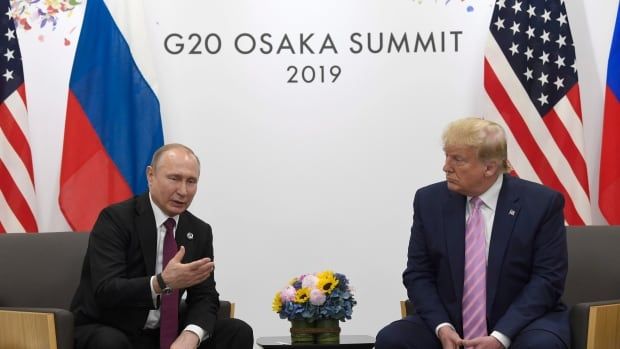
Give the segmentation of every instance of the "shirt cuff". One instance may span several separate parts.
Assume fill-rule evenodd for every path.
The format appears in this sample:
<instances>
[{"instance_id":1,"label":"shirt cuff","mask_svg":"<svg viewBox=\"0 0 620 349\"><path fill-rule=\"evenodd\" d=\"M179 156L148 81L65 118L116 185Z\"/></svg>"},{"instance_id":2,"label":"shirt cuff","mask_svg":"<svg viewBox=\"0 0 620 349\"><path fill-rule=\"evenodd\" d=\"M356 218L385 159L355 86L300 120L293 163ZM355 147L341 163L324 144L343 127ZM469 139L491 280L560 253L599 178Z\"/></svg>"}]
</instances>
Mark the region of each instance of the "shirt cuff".
<instances>
[{"instance_id":1,"label":"shirt cuff","mask_svg":"<svg viewBox=\"0 0 620 349\"><path fill-rule=\"evenodd\" d=\"M152 276L150 279L149 285L150 287L153 304L156 310L158 307L158 296L154 289L153 284L154 280L156 277L157 276Z\"/></svg>"},{"instance_id":2,"label":"shirt cuff","mask_svg":"<svg viewBox=\"0 0 620 349\"><path fill-rule=\"evenodd\" d=\"M209 338L209 336L208 332L196 325L190 324L186 326L185 330L189 331L197 335L199 339L199 343L201 343L205 340Z\"/></svg>"},{"instance_id":3,"label":"shirt cuff","mask_svg":"<svg viewBox=\"0 0 620 349\"><path fill-rule=\"evenodd\" d=\"M497 331L493 331L491 334L491 336L492 336L498 340L504 347L506 349L508 349L511 343L511 342L510 338L509 338L503 334Z\"/></svg>"},{"instance_id":4,"label":"shirt cuff","mask_svg":"<svg viewBox=\"0 0 620 349\"><path fill-rule=\"evenodd\" d=\"M441 328L447 326L451 327L454 331L455 330L454 326L447 322L443 322L445 323L441 323L436 327L435 332L436 336L439 337L438 333Z\"/></svg>"}]
</instances>

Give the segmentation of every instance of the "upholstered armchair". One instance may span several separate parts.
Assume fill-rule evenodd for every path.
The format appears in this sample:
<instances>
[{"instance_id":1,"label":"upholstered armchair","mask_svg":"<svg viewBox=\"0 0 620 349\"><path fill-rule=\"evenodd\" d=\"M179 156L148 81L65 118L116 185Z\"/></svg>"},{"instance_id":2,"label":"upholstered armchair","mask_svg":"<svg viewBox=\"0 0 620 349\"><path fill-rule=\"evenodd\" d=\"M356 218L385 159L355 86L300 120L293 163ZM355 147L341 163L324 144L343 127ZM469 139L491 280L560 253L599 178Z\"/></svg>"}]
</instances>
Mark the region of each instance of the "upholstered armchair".
<instances>
[{"instance_id":1,"label":"upholstered armchair","mask_svg":"<svg viewBox=\"0 0 620 349\"><path fill-rule=\"evenodd\" d=\"M74 323L73 314L68 310L74 293L78 285L82 264L88 241L89 233L59 232L57 233L23 234L0 234L0 310L0 348L49 348L70 349L74 347L73 331ZM234 317L234 303L220 301L219 318Z\"/></svg>"}]
</instances>

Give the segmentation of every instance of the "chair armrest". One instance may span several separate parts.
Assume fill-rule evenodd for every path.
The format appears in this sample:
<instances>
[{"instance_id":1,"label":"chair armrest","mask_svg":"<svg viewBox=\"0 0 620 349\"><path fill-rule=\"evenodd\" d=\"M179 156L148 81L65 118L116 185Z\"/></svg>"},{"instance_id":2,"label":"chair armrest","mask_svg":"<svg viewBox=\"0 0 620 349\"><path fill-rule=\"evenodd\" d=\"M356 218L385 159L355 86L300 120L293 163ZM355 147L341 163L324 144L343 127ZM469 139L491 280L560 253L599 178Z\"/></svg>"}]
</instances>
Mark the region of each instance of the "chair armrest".
<instances>
[{"instance_id":1,"label":"chair armrest","mask_svg":"<svg viewBox=\"0 0 620 349\"><path fill-rule=\"evenodd\" d=\"M415 313L414 304L408 299L409 300L400 301L400 303L401 317L404 318L409 315L413 315Z\"/></svg>"},{"instance_id":2,"label":"chair armrest","mask_svg":"<svg viewBox=\"0 0 620 349\"><path fill-rule=\"evenodd\" d=\"M19 317L22 313L30 313L49 314L53 317L54 329L50 335L54 337L58 349L74 349L74 321L73 314L69 311L65 309L53 308L39 308L35 307L31 308L25 307L0 307L0 312L11 321L10 319ZM0 330L0 332L5 332Z\"/></svg>"},{"instance_id":3,"label":"chair armrest","mask_svg":"<svg viewBox=\"0 0 620 349\"><path fill-rule=\"evenodd\" d=\"M620 322L617 321L620 316L620 299L602 301L578 303L571 308L570 314L570 318L572 341L572 349L579 349L613 347L620 345L620 341L611 346L604 345L610 340L614 340L615 336L610 336L607 331L611 330L611 333L620 333ZM610 315L616 314L615 318L609 318Z\"/></svg>"},{"instance_id":4,"label":"chair armrest","mask_svg":"<svg viewBox=\"0 0 620 349\"><path fill-rule=\"evenodd\" d=\"M219 319L234 318L235 307L235 303L230 302L225 300L220 300L220 304L219 309L217 316Z\"/></svg>"}]
</instances>

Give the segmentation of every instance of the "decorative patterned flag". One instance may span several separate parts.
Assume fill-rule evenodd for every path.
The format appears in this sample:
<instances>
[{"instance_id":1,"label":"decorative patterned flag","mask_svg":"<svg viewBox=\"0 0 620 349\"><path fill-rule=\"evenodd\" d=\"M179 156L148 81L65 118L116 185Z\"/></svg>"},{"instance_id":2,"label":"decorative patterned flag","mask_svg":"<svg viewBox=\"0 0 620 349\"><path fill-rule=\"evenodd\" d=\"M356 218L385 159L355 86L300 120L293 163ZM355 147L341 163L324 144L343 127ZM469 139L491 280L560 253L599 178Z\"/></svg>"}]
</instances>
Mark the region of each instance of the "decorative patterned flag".
<instances>
[{"instance_id":1,"label":"decorative patterned flag","mask_svg":"<svg viewBox=\"0 0 620 349\"><path fill-rule=\"evenodd\" d=\"M618 12L612 41L607 70L607 85L605 99L603 132L602 141L600 170L599 191L599 206L602 213L609 225L620 225L620 219L620 111L620 3L619 5Z\"/></svg>"},{"instance_id":2,"label":"decorative patterned flag","mask_svg":"<svg viewBox=\"0 0 620 349\"><path fill-rule=\"evenodd\" d=\"M32 159L29 141L29 128L27 112L23 69L19 47L13 19L14 17L8 0L0 0L0 8L2 15L0 19L0 91L0 233L11 232L37 232L35 190Z\"/></svg>"},{"instance_id":3,"label":"decorative patterned flag","mask_svg":"<svg viewBox=\"0 0 620 349\"><path fill-rule=\"evenodd\" d=\"M490 37L485 51L484 74L485 89L493 107L488 118L503 125L507 132L509 161L520 177L547 185L562 193L565 199L565 219L569 225L591 224L591 213L588 178L583 148L583 131L575 53L572 37L563 0L496 0L490 27Z\"/></svg>"},{"instance_id":4,"label":"decorative patterned flag","mask_svg":"<svg viewBox=\"0 0 620 349\"><path fill-rule=\"evenodd\" d=\"M71 76L62 160L59 199L61 209L71 227L77 231L87 231L91 229L101 209L110 204L147 190L145 170L154 151L163 144L163 136L158 99L153 88L153 72L148 49L143 4L141 0L88 0Z\"/></svg>"}]
</instances>

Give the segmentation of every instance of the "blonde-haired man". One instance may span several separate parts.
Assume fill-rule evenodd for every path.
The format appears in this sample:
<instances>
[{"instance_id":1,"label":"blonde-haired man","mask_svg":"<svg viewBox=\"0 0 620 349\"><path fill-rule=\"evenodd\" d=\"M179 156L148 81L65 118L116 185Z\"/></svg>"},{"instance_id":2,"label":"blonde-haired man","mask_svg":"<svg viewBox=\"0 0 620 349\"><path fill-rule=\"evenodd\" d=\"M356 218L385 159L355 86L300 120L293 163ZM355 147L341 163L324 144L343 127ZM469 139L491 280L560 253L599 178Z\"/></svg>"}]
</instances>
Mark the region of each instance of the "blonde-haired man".
<instances>
[{"instance_id":1,"label":"blonde-haired man","mask_svg":"<svg viewBox=\"0 0 620 349\"><path fill-rule=\"evenodd\" d=\"M376 348L456 349L461 347L481 349L492 348L524 348L565 349L569 347L570 335L567 308L561 301L567 269L567 251L563 212L564 200L560 194L544 186L513 177L505 173L508 168L505 132L497 123L477 118L467 118L452 122L443 133L445 160L443 169L446 175L445 181L419 189L414 198L414 217L408 253L408 262L403 277L410 301L414 304L416 313L385 327L377 335Z\"/></svg>"}]
</instances>

